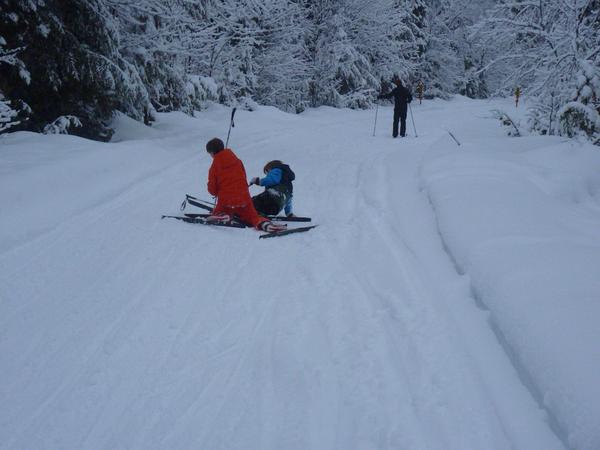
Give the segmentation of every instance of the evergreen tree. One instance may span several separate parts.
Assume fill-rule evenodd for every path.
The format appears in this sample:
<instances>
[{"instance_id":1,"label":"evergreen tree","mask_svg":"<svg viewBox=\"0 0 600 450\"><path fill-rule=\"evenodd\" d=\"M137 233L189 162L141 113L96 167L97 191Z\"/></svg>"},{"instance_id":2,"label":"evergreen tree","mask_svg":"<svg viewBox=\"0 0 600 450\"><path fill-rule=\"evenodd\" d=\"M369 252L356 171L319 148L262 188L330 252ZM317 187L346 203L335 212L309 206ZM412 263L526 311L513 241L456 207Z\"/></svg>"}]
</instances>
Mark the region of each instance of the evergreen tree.
<instances>
[{"instance_id":1,"label":"evergreen tree","mask_svg":"<svg viewBox=\"0 0 600 450\"><path fill-rule=\"evenodd\" d=\"M388 80L394 76L398 76L408 84L414 84L428 79L428 73L423 73L427 70L423 63L425 54L427 50L427 6L424 0L395 0L393 6L393 33L386 38L394 45L389 65L387 61L382 61L383 65L381 69L382 74Z\"/></svg>"},{"instance_id":2,"label":"evergreen tree","mask_svg":"<svg viewBox=\"0 0 600 450\"><path fill-rule=\"evenodd\" d=\"M313 26L313 35L309 36L308 46L310 53L311 76L309 83L310 106L328 105L336 107L359 106L364 97L365 92L373 91L379 82L371 73L372 69L368 58L359 52L350 34L346 31L349 27L349 20L339 9L335 7L325 11L331 15L321 15L320 20Z\"/></svg>"},{"instance_id":3,"label":"evergreen tree","mask_svg":"<svg viewBox=\"0 0 600 450\"><path fill-rule=\"evenodd\" d=\"M27 129L39 130L63 116L75 116L83 126L70 130L73 134L100 139L109 139L111 134L108 124L115 110L121 109L136 118L140 118L146 102L146 97L136 73L118 54L118 31L109 20L110 14L101 0L3 0L0 16L3 26L3 36L9 48L22 48L19 57L23 66L0 64L0 90L8 100L21 99L31 107L31 114Z\"/></svg>"},{"instance_id":4,"label":"evergreen tree","mask_svg":"<svg viewBox=\"0 0 600 450\"><path fill-rule=\"evenodd\" d=\"M424 16L420 18L424 22L425 32L425 44L420 58L419 71L419 78L423 81L427 97L435 97L448 98L450 94L456 92L462 69L457 47L448 19L450 8L449 2L445 0L433 0L426 5Z\"/></svg>"},{"instance_id":5,"label":"evergreen tree","mask_svg":"<svg viewBox=\"0 0 600 450\"><path fill-rule=\"evenodd\" d=\"M6 99L1 89L0 92L0 133L1 133L26 122L31 111L28 105L19 99L14 99L10 100ZM18 48L10 49L6 47L6 40L0 34L0 66L10 66L14 71L15 68L25 83L29 83L29 73L26 69L23 62L19 59L18 54L22 49ZM2 15L0 18L8 18Z\"/></svg>"}]
</instances>

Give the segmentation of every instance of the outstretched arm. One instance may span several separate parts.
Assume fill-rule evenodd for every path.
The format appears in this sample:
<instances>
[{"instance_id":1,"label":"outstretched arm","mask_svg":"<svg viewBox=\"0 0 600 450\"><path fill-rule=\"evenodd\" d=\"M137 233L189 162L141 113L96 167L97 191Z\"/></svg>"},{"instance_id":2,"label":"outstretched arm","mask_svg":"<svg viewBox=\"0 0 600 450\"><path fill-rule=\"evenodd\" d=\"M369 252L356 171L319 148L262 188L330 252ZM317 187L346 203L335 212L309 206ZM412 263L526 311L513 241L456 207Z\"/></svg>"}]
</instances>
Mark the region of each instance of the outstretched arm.
<instances>
[{"instance_id":1,"label":"outstretched arm","mask_svg":"<svg viewBox=\"0 0 600 450\"><path fill-rule=\"evenodd\" d=\"M282 173L281 169L276 168L271 170L270 170L264 178L260 179L259 184L267 188L281 183Z\"/></svg>"}]
</instances>

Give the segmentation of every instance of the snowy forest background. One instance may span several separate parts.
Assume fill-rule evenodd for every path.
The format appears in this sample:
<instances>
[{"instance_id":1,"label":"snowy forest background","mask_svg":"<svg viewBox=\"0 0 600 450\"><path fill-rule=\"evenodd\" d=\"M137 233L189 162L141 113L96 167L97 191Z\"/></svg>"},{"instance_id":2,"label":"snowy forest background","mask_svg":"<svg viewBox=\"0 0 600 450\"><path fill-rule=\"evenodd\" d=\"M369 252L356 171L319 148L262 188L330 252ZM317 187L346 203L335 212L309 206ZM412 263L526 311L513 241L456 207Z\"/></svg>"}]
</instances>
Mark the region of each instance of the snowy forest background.
<instances>
[{"instance_id":1,"label":"snowy forest background","mask_svg":"<svg viewBox=\"0 0 600 450\"><path fill-rule=\"evenodd\" d=\"M251 109L257 104L272 105L292 113L323 105L368 109L378 93L389 89L392 76L399 75L412 90L422 80L427 98L460 94L473 98L513 94L518 86L529 102L528 128L540 134L580 135L600 145L600 0L254 0L0 0L0 132L23 130L74 134L100 140L111 139L110 121L117 111L150 125L156 112L202 110L209 100Z\"/></svg>"}]
</instances>

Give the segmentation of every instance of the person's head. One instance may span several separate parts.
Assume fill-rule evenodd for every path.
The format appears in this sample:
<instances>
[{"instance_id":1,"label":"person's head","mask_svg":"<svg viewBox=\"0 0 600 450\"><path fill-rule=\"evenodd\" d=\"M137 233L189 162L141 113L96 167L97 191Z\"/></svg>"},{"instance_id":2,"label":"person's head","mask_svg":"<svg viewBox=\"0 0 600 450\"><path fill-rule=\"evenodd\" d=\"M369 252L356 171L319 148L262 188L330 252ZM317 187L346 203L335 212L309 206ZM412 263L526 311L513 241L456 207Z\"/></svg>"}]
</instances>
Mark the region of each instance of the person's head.
<instances>
[{"instance_id":1,"label":"person's head","mask_svg":"<svg viewBox=\"0 0 600 450\"><path fill-rule=\"evenodd\" d=\"M393 80L393 82L396 86L400 87L402 86L402 82L400 78L396 76Z\"/></svg>"},{"instance_id":2,"label":"person's head","mask_svg":"<svg viewBox=\"0 0 600 450\"><path fill-rule=\"evenodd\" d=\"M283 162L279 160L274 160L269 162L265 165L263 170L266 175L271 169L272 169L283 164Z\"/></svg>"},{"instance_id":3,"label":"person's head","mask_svg":"<svg viewBox=\"0 0 600 450\"><path fill-rule=\"evenodd\" d=\"M210 140L209 140L206 145L206 150L211 156L215 156L216 154L224 149L224 144L222 140L218 138L214 138Z\"/></svg>"}]
</instances>

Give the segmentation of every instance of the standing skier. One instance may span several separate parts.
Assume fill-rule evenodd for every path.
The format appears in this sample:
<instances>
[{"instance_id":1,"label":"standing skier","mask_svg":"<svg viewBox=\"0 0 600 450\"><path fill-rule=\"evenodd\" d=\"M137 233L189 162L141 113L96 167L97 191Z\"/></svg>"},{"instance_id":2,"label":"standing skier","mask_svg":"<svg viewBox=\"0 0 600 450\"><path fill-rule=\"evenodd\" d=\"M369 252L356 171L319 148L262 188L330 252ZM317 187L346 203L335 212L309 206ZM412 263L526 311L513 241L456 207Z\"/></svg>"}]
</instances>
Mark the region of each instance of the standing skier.
<instances>
[{"instance_id":1,"label":"standing skier","mask_svg":"<svg viewBox=\"0 0 600 450\"><path fill-rule=\"evenodd\" d=\"M249 193L245 169L241 160L235 155L231 149L225 148L222 140L215 138L206 143L206 149L213 159L209 172L208 183L208 192L212 195L217 197L217 202L212 214L216 219L227 220L236 217L243 222L253 226L257 229L269 232L285 229L284 226L274 224L258 214L254 207Z\"/></svg>"},{"instance_id":2,"label":"standing skier","mask_svg":"<svg viewBox=\"0 0 600 450\"><path fill-rule=\"evenodd\" d=\"M387 99L394 98L394 107L393 130L393 136L395 139L398 135L398 125L399 119L401 124L400 133L400 137L405 137L406 129L407 106L412 100L412 96L409 90L403 86L401 81L397 76L393 81L396 86L392 91L387 94L382 94L377 97L380 99Z\"/></svg>"},{"instance_id":3,"label":"standing skier","mask_svg":"<svg viewBox=\"0 0 600 450\"><path fill-rule=\"evenodd\" d=\"M255 208L260 214L269 215L276 215L283 209L287 217L293 216L292 207L293 191L293 187L292 183L295 178L295 174L288 165L279 160L274 160L267 163L263 170L266 176L262 179L258 177L252 178L250 185L254 184L265 187L264 192L251 198Z\"/></svg>"}]
</instances>

